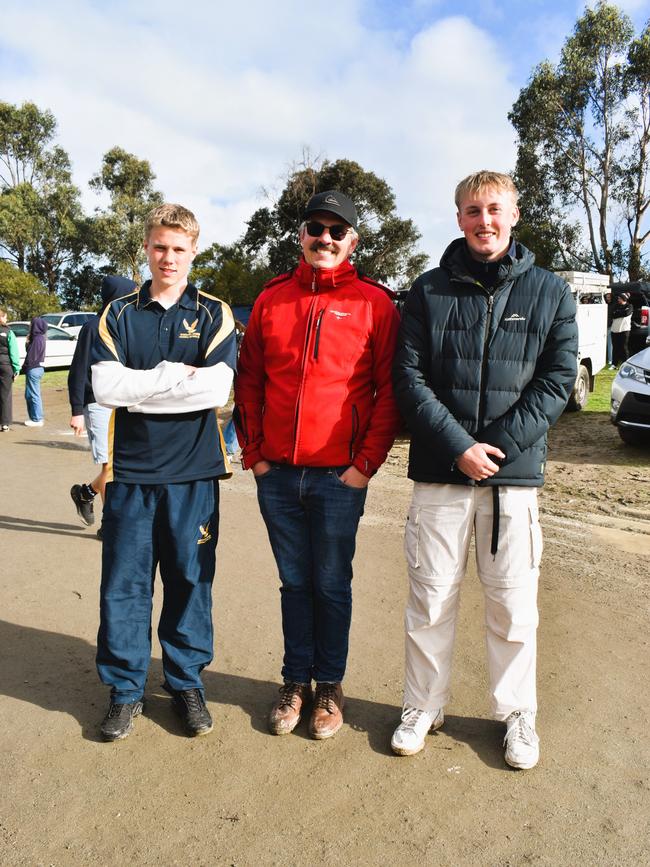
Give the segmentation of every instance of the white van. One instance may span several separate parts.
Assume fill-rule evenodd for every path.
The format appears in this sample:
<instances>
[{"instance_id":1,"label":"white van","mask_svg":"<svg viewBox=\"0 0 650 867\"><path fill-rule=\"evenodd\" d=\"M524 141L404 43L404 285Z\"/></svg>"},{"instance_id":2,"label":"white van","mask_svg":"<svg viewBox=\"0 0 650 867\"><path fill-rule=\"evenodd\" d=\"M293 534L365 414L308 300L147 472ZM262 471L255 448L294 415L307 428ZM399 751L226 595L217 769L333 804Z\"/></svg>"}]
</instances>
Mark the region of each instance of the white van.
<instances>
[{"instance_id":1,"label":"white van","mask_svg":"<svg viewBox=\"0 0 650 867\"><path fill-rule=\"evenodd\" d=\"M575 384L567 406L569 410L582 410L586 404L589 394L593 390L595 375L606 366L607 342L607 306L604 296L610 289L610 276L591 272L560 271L556 273L568 283L576 301L577 309L577 321L579 333L578 370Z\"/></svg>"}]
</instances>

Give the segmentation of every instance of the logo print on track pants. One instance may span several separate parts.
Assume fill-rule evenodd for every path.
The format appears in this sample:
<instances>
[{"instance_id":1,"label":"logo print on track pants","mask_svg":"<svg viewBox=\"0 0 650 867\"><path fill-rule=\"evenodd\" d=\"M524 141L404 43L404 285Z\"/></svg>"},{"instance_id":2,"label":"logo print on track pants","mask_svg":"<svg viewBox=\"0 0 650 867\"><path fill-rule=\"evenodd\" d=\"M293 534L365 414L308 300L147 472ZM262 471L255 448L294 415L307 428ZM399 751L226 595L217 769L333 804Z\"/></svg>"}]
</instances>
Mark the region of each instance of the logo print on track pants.
<instances>
[{"instance_id":1,"label":"logo print on track pants","mask_svg":"<svg viewBox=\"0 0 650 867\"><path fill-rule=\"evenodd\" d=\"M211 540L212 537L209 530L209 525L206 527L200 524L199 529L201 536L197 541L197 545L203 544Z\"/></svg>"}]
</instances>

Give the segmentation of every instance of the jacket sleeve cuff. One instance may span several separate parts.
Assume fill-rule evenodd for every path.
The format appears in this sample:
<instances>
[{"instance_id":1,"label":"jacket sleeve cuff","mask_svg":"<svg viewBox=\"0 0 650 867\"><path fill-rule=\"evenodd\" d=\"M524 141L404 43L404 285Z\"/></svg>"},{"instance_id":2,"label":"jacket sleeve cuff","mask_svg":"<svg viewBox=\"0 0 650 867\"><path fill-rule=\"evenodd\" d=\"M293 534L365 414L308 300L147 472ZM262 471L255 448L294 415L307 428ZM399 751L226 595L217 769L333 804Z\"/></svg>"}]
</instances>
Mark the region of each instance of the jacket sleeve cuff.
<instances>
[{"instance_id":1,"label":"jacket sleeve cuff","mask_svg":"<svg viewBox=\"0 0 650 867\"><path fill-rule=\"evenodd\" d=\"M256 463L265 459L261 453L260 449L255 447L249 451L245 449L242 452L242 457L241 459L243 468L247 470L252 468Z\"/></svg>"}]
</instances>

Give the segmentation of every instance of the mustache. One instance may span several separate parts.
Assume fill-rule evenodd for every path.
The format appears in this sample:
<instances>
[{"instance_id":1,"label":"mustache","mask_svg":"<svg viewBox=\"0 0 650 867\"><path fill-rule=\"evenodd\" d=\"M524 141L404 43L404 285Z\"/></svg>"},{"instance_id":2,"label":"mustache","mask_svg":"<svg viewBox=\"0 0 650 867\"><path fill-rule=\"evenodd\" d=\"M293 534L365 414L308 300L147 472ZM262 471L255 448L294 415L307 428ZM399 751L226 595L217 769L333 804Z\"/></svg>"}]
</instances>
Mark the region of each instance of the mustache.
<instances>
[{"instance_id":1,"label":"mustache","mask_svg":"<svg viewBox=\"0 0 650 867\"><path fill-rule=\"evenodd\" d=\"M323 250L330 251L334 250L334 245L330 244L325 244L321 243L317 240L311 245L310 250L314 252L318 252L319 250Z\"/></svg>"}]
</instances>

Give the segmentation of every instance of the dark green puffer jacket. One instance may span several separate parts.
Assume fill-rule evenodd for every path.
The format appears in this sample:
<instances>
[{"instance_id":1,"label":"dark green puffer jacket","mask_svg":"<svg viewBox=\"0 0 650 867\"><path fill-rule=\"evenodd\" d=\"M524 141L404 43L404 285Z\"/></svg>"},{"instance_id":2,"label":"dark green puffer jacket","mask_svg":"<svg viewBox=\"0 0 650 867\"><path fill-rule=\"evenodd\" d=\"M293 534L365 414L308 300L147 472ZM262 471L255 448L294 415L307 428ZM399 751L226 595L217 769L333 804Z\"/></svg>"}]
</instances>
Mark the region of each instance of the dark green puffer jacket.
<instances>
[{"instance_id":1,"label":"dark green puffer jacket","mask_svg":"<svg viewBox=\"0 0 650 867\"><path fill-rule=\"evenodd\" d=\"M506 455L497 474L479 485L542 486L544 473L547 431L563 411L575 381L578 341L575 304L565 281L534 264L534 255L520 243L514 244L515 256L506 255L501 261L493 294L481 286L468 270L465 239L454 240L444 253L440 267L427 272L415 281L406 299L393 371L396 400L411 435L408 476L418 482L476 484L457 468L454 460L478 441L499 447Z\"/></svg>"}]
</instances>

